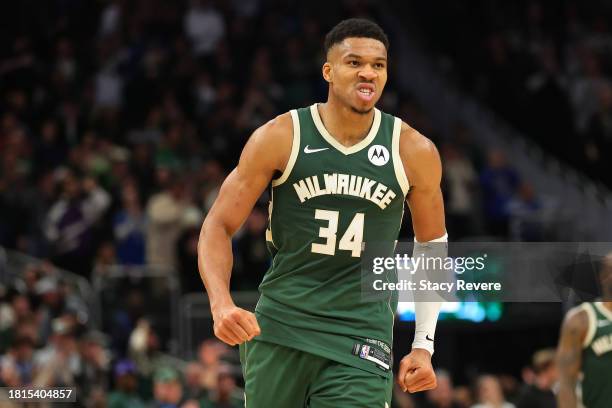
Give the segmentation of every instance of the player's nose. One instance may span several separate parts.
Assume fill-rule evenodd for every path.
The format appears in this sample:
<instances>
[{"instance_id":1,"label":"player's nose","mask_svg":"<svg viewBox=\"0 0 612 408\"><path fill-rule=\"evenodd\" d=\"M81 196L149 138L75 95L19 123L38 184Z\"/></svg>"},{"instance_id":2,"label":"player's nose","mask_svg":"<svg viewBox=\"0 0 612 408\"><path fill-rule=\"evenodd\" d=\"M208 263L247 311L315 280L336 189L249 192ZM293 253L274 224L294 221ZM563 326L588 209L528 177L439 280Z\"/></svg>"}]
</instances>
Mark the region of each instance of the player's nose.
<instances>
[{"instance_id":1,"label":"player's nose","mask_svg":"<svg viewBox=\"0 0 612 408\"><path fill-rule=\"evenodd\" d=\"M360 79L366 80L367 81L371 81L375 79L378 75L374 69L368 64L366 64L362 70L360 70L358 74Z\"/></svg>"}]
</instances>

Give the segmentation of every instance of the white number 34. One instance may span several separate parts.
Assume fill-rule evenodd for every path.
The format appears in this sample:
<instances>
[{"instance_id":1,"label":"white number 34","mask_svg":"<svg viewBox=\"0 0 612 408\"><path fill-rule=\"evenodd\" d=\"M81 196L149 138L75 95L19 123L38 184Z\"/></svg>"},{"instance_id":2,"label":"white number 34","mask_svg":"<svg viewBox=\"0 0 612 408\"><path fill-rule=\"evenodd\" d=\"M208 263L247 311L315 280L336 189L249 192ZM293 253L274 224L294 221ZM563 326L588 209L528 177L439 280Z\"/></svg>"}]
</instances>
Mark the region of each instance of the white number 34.
<instances>
[{"instance_id":1,"label":"white number 34","mask_svg":"<svg viewBox=\"0 0 612 408\"><path fill-rule=\"evenodd\" d=\"M328 226L319 228L319 237L326 239L325 243L312 243L311 252L328 255L334 255L336 246L339 212L331 210L316 209L315 214L315 219L328 221ZM353 219L340 239L338 246L339 250L351 251L351 257L360 257L362 248L364 221L364 213L356 213Z\"/></svg>"}]
</instances>

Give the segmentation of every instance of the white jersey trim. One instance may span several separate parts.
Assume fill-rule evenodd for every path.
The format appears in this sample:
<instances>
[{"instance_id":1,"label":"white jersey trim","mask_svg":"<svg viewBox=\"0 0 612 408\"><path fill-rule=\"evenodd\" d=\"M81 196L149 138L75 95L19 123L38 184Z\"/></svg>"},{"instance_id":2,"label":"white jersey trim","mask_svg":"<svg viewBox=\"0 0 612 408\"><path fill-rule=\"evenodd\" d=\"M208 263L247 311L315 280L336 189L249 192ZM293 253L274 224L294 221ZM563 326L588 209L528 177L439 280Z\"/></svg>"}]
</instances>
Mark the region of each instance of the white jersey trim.
<instances>
[{"instance_id":1,"label":"white jersey trim","mask_svg":"<svg viewBox=\"0 0 612 408\"><path fill-rule=\"evenodd\" d=\"M291 172L297 160L300 148L300 129L299 118L298 114L296 110L291 110L290 113L292 119L293 125L293 133L292 146L290 156L285 169L280 177L271 181L273 188L282 184L288 179Z\"/></svg>"},{"instance_id":2,"label":"white jersey trim","mask_svg":"<svg viewBox=\"0 0 612 408\"><path fill-rule=\"evenodd\" d=\"M597 320L595 312L591 304L585 303L580 307L586 312L588 319L588 330L583 342L583 348L587 348L591 343L595 334L597 327Z\"/></svg>"},{"instance_id":3,"label":"white jersey trim","mask_svg":"<svg viewBox=\"0 0 612 408\"><path fill-rule=\"evenodd\" d=\"M352 154L357 152L368 146L373 141L377 134L381 123L381 113L378 109L374 108L374 119L369 132L365 138L353 146L347 147L338 142L328 131L325 127L320 117L316 103L310 106L310 110L313 121L318 131L327 142L337 150L346 155Z\"/></svg>"},{"instance_id":4,"label":"white jersey trim","mask_svg":"<svg viewBox=\"0 0 612 408\"><path fill-rule=\"evenodd\" d=\"M405 171L400 154L400 140L402 120L399 118L395 117L394 122L392 137L392 157L396 178L400 186L405 197L410 189L410 185L407 177Z\"/></svg>"}]
</instances>

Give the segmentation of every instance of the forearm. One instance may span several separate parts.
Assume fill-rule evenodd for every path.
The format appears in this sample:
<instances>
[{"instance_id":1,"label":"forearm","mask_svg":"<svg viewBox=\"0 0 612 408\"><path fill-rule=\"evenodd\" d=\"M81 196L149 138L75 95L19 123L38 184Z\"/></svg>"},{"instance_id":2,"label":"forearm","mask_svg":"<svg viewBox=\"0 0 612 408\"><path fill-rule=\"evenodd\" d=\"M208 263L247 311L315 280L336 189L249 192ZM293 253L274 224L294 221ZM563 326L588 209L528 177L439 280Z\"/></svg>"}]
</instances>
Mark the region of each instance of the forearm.
<instances>
[{"instance_id":1,"label":"forearm","mask_svg":"<svg viewBox=\"0 0 612 408\"><path fill-rule=\"evenodd\" d=\"M436 293L425 296L415 296L415 334L412 348L421 348L427 350L432 356L434 349L434 338L439 312L444 299ZM447 233L443 236L424 243L419 242L415 240L415 244L413 254L413 258L417 259L421 257L424 259L433 258L438 258L443 259L447 256L448 252ZM420 275L426 276L438 280L442 279L441 275L444 271L437 271L421 270Z\"/></svg>"},{"instance_id":2,"label":"forearm","mask_svg":"<svg viewBox=\"0 0 612 408\"><path fill-rule=\"evenodd\" d=\"M559 385L560 385L558 394L557 395L558 408L577 408L578 404L576 393L576 381L572 379L561 377Z\"/></svg>"},{"instance_id":3,"label":"forearm","mask_svg":"<svg viewBox=\"0 0 612 408\"><path fill-rule=\"evenodd\" d=\"M206 220L202 228L198 244L198 262L199 272L209 297L211 310L215 310L217 307L233 304L230 293L230 280L233 263L233 258L231 242L231 236L225 228L220 224L210 220Z\"/></svg>"}]
</instances>

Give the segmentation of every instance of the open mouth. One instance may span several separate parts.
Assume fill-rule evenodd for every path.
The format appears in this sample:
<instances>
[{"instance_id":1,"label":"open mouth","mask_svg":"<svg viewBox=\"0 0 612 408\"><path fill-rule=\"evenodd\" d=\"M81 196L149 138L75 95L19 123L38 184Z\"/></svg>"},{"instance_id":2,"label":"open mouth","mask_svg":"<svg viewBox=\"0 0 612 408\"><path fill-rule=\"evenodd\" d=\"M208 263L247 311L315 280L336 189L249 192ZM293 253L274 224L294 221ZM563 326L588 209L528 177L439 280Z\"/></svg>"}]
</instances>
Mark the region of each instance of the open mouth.
<instances>
[{"instance_id":1,"label":"open mouth","mask_svg":"<svg viewBox=\"0 0 612 408\"><path fill-rule=\"evenodd\" d=\"M371 101L375 94L375 92L372 88L368 87L362 87L364 86L357 88L357 94L359 98L365 101Z\"/></svg>"}]
</instances>

